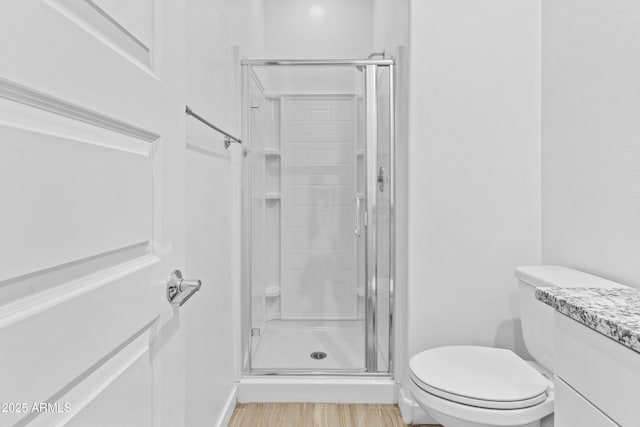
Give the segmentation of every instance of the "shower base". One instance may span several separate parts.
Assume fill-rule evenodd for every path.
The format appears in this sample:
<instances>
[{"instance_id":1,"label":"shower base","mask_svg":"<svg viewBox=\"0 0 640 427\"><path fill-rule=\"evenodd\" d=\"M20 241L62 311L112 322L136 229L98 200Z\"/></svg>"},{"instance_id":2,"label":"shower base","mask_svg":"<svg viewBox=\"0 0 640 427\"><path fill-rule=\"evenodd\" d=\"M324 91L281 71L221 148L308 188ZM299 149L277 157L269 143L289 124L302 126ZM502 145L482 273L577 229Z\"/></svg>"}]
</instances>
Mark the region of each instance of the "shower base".
<instances>
[{"instance_id":1,"label":"shower base","mask_svg":"<svg viewBox=\"0 0 640 427\"><path fill-rule=\"evenodd\" d=\"M254 371L276 371L280 372L295 371L334 371L365 372L365 326L363 320L272 320L267 322L252 356L252 367ZM317 353L325 353L326 357L320 357Z\"/></svg>"}]
</instances>

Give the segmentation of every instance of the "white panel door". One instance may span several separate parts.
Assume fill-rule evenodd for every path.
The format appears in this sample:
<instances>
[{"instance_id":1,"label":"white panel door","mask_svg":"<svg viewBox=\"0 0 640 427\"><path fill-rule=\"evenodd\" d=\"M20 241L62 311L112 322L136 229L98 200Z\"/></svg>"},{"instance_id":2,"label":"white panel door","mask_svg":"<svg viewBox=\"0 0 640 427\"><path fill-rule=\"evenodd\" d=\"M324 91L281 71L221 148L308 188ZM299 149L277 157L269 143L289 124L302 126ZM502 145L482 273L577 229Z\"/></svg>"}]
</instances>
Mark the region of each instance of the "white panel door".
<instances>
[{"instance_id":1,"label":"white panel door","mask_svg":"<svg viewBox=\"0 0 640 427\"><path fill-rule=\"evenodd\" d=\"M166 300L166 278L172 270L184 267L184 125L184 2L161 0L126 2L115 0L7 0L0 3L0 247L0 426L184 426L184 338L180 323L180 310Z\"/></svg>"}]
</instances>

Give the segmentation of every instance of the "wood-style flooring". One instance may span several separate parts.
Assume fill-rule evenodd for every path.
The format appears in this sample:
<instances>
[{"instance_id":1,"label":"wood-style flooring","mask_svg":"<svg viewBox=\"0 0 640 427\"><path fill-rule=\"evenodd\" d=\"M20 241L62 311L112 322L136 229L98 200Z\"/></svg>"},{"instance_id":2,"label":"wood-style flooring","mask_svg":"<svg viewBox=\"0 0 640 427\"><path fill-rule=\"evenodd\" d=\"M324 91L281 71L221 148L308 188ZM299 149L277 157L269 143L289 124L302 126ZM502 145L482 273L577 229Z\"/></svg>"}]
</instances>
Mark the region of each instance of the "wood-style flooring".
<instances>
[{"instance_id":1,"label":"wood-style flooring","mask_svg":"<svg viewBox=\"0 0 640 427\"><path fill-rule=\"evenodd\" d=\"M249 403L247 404L238 404L232 416L229 427L366 427L408 427L403 421L397 405L387 404L347 404L325 403ZM423 425L420 427L440 427Z\"/></svg>"}]
</instances>

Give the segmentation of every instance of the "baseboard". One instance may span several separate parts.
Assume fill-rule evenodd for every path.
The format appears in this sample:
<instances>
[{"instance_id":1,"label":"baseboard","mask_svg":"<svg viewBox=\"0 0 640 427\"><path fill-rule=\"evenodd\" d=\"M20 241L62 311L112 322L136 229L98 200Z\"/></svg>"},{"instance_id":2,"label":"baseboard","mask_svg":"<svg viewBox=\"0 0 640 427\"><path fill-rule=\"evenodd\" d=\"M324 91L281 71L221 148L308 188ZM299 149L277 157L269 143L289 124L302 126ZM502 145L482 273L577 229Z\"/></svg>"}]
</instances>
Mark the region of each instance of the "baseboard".
<instances>
[{"instance_id":1,"label":"baseboard","mask_svg":"<svg viewBox=\"0 0 640 427\"><path fill-rule=\"evenodd\" d=\"M241 379L238 392L238 403L261 402L282 402L347 403L397 403L397 386L392 378L322 378L304 377L286 378L264 377L251 377Z\"/></svg>"},{"instance_id":2,"label":"baseboard","mask_svg":"<svg viewBox=\"0 0 640 427\"><path fill-rule=\"evenodd\" d=\"M438 424L438 422L426 413L413 399L413 397L409 391L403 387L399 387L398 403L402 416L404 422L409 425L414 424L418 425L425 424Z\"/></svg>"},{"instance_id":3,"label":"baseboard","mask_svg":"<svg viewBox=\"0 0 640 427\"><path fill-rule=\"evenodd\" d=\"M399 387L398 405L404 422L409 425L413 424L414 413L415 409L418 405L411 399L409 392L405 390L401 387Z\"/></svg>"},{"instance_id":4,"label":"baseboard","mask_svg":"<svg viewBox=\"0 0 640 427\"><path fill-rule=\"evenodd\" d=\"M236 406L238 399L238 386L236 383L231 391L229 395L225 404L225 409L220 415L216 424L214 424L218 427L227 427L230 421Z\"/></svg>"}]
</instances>

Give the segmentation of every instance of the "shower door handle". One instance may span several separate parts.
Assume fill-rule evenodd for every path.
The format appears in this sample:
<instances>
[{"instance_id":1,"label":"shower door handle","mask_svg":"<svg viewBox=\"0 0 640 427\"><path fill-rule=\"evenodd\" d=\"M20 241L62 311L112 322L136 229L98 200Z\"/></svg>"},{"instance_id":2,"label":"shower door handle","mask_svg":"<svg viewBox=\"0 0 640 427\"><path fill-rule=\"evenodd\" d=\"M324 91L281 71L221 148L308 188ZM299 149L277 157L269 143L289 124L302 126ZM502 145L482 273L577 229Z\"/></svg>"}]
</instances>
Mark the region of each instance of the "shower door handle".
<instances>
[{"instance_id":1,"label":"shower door handle","mask_svg":"<svg viewBox=\"0 0 640 427\"><path fill-rule=\"evenodd\" d=\"M355 206L356 204L355 211L355 228L354 232L355 236L360 236L361 232L360 219L360 197L356 196L355 199Z\"/></svg>"}]
</instances>

